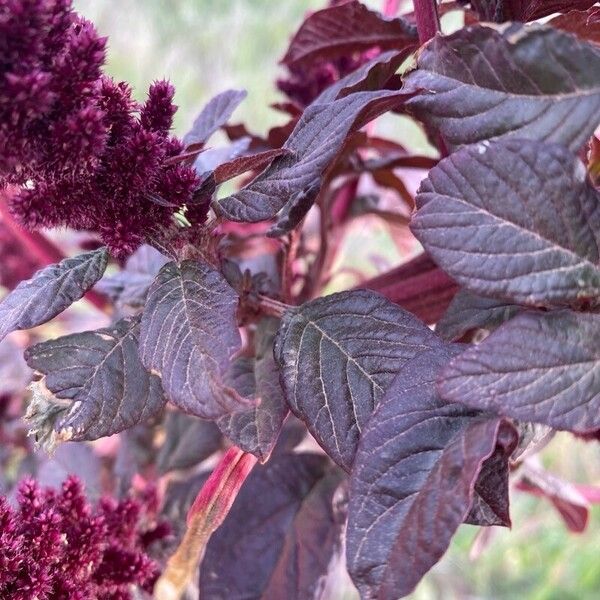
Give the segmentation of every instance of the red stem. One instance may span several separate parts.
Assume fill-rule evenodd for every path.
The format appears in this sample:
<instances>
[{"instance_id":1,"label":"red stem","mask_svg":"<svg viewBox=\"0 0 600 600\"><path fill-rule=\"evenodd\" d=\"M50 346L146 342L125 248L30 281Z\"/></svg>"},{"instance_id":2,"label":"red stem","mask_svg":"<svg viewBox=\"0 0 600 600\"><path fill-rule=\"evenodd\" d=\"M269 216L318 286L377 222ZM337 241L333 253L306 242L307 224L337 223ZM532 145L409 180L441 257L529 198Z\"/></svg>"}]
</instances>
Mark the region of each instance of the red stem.
<instances>
[{"instance_id":1,"label":"red stem","mask_svg":"<svg viewBox=\"0 0 600 600\"><path fill-rule=\"evenodd\" d=\"M445 311L458 290L457 284L435 265L424 252L410 261L396 268L360 284L357 288L369 289L379 292L393 302L408 310L427 323L436 323Z\"/></svg>"},{"instance_id":2,"label":"red stem","mask_svg":"<svg viewBox=\"0 0 600 600\"><path fill-rule=\"evenodd\" d=\"M397 14L400 4L400 0L384 0L383 15L386 17L393 17Z\"/></svg>"},{"instance_id":3,"label":"red stem","mask_svg":"<svg viewBox=\"0 0 600 600\"><path fill-rule=\"evenodd\" d=\"M66 257L59 248L39 232L26 230L17 223L12 215L8 206L7 201L10 197L10 188L0 191L0 214L2 222L25 250L33 256L41 267L59 262ZM105 297L94 290L90 290L84 296L89 302L101 311L105 311L107 305L107 301Z\"/></svg>"},{"instance_id":4,"label":"red stem","mask_svg":"<svg viewBox=\"0 0 600 600\"><path fill-rule=\"evenodd\" d=\"M291 306L281 302L263 295L258 294L258 300L259 306L264 314L281 318L287 309L288 310Z\"/></svg>"},{"instance_id":5,"label":"red stem","mask_svg":"<svg viewBox=\"0 0 600 600\"><path fill-rule=\"evenodd\" d=\"M421 45L433 38L440 29L440 24L436 0L413 0L417 29L419 37L419 41Z\"/></svg>"}]
</instances>

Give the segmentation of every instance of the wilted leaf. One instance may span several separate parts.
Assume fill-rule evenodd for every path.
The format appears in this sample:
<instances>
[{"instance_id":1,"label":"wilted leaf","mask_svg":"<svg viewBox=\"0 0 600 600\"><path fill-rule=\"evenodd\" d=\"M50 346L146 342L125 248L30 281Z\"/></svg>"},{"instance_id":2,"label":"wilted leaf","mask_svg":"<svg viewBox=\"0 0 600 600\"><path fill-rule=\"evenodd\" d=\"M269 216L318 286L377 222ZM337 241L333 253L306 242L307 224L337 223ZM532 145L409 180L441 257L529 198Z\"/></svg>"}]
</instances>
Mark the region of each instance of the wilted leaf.
<instances>
[{"instance_id":1,"label":"wilted leaf","mask_svg":"<svg viewBox=\"0 0 600 600\"><path fill-rule=\"evenodd\" d=\"M172 479L168 481L163 500L161 510L161 515L169 521L172 525L176 543L180 542L186 528L186 519L188 512L196 497L210 475L210 471L204 471L182 479Z\"/></svg>"},{"instance_id":2,"label":"wilted leaf","mask_svg":"<svg viewBox=\"0 0 600 600\"><path fill-rule=\"evenodd\" d=\"M34 274L31 279L21 282L0 304L0 339L15 330L32 328L45 323L59 314L80 298L102 277L108 261L108 250L104 247L72 258L66 258L59 263L48 266Z\"/></svg>"},{"instance_id":3,"label":"wilted leaf","mask_svg":"<svg viewBox=\"0 0 600 600\"><path fill-rule=\"evenodd\" d=\"M188 597L190 589L198 574L198 569L212 535L224 522L246 479L256 463L255 457L232 446L221 458L218 464L202 486L187 515L187 527L182 539L175 552L170 556L165 568L155 585L154 597L164 600L181 600Z\"/></svg>"},{"instance_id":4,"label":"wilted leaf","mask_svg":"<svg viewBox=\"0 0 600 600\"><path fill-rule=\"evenodd\" d=\"M233 366L229 379L230 384L242 396L257 399L257 406L225 416L218 420L217 424L223 433L238 447L257 456L264 463L269 457L276 442L288 410L279 381L279 372L273 357L273 342L280 322L273 318L262 319L256 334L256 354L254 358L244 357L237 359Z\"/></svg>"},{"instance_id":5,"label":"wilted leaf","mask_svg":"<svg viewBox=\"0 0 600 600\"><path fill-rule=\"evenodd\" d=\"M466 523L481 526L501 526L510 527L511 523L509 507L509 474L510 470L509 461L518 445L518 431L514 428L503 427L499 430L494 451L483 463L474 487L472 503L468 514L464 521Z\"/></svg>"},{"instance_id":6,"label":"wilted leaf","mask_svg":"<svg viewBox=\"0 0 600 600\"><path fill-rule=\"evenodd\" d=\"M178 264L172 261L163 267L149 290L141 325L140 350L142 361L147 368L161 377L164 390L169 400L186 412L208 419L213 419L246 406L240 396L223 386L222 379L230 364L230 360L240 346L241 342L236 320L238 297L219 272L201 261L185 260Z\"/></svg>"},{"instance_id":7,"label":"wilted leaf","mask_svg":"<svg viewBox=\"0 0 600 600\"><path fill-rule=\"evenodd\" d=\"M438 349L420 354L404 366L375 411L363 432L352 471L347 538L347 556L349 571L363 598L397 598L409 594L422 577L444 553L455 531L467 516L473 500L473 487L483 463L494 451L499 430L508 426L497 419L487 420L461 405L444 403L436 394L434 385L437 372L457 350ZM514 431L513 442L518 441Z\"/></svg>"},{"instance_id":8,"label":"wilted leaf","mask_svg":"<svg viewBox=\"0 0 600 600\"><path fill-rule=\"evenodd\" d=\"M431 256L451 277L474 293L507 299L517 303L535 305L577 305L595 300L600 294L600 196L586 178L585 169L578 159L561 146L523 140L502 140L490 144L484 143L463 149L440 162L421 185L417 198L418 213L413 217L411 228Z\"/></svg>"},{"instance_id":9,"label":"wilted leaf","mask_svg":"<svg viewBox=\"0 0 600 600\"><path fill-rule=\"evenodd\" d=\"M377 46L381 49L402 49L408 46L416 46L418 42L416 28L401 18L387 19L372 11L356 0L315 11L304 22L291 41L290 45L281 63L288 66L309 63L319 58L328 59Z\"/></svg>"},{"instance_id":10,"label":"wilted leaf","mask_svg":"<svg viewBox=\"0 0 600 600\"><path fill-rule=\"evenodd\" d=\"M148 374L141 363L138 350L139 320L134 318L121 320L111 327L69 335L37 344L25 350L25 359L30 367L43 375L42 383L46 391L52 394L46 395L47 407L41 405L42 398L35 395L28 414L33 422L41 424L40 434L47 416L54 410L54 435L63 440L92 440L119 432L146 420L161 410L165 403L159 378Z\"/></svg>"},{"instance_id":11,"label":"wilted leaf","mask_svg":"<svg viewBox=\"0 0 600 600\"><path fill-rule=\"evenodd\" d=\"M207 104L195 120L190 131L184 136L183 141L186 146L204 144L211 135L227 122L238 105L245 99L247 92L243 90L227 90L212 98Z\"/></svg>"},{"instance_id":12,"label":"wilted leaf","mask_svg":"<svg viewBox=\"0 0 600 600\"><path fill-rule=\"evenodd\" d=\"M420 351L442 345L431 330L410 314L374 292L357 290L335 294L309 302L285 314L276 342L275 357L279 365L286 398L292 410L304 421L312 434L333 460L347 470L351 468L361 430L366 424L373 410L402 366Z\"/></svg>"},{"instance_id":13,"label":"wilted leaf","mask_svg":"<svg viewBox=\"0 0 600 600\"><path fill-rule=\"evenodd\" d=\"M214 533L208 545L200 571L200 597L218 600L245 600L249 598L260 598L279 559L285 544L285 539L303 502L325 474L328 462L326 457L313 454L285 454L273 457L266 465L256 467L241 490L222 526Z\"/></svg>"},{"instance_id":14,"label":"wilted leaf","mask_svg":"<svg viewBox=\"0 0 600 600\"><path fill-rule=\"evenodd\" d=\"M447 143L452 146L472 143L504 135L561 143L576 151L585 143L600 121L600 51L570 35L549 27L510 27L501 32L486 26L473 26L446 37L438 36L423 49L418 60L418 68L406 78L405 91L423 91L405 104L408 110L428 125L440 131Z\"/></svg>"},{"instance_id":15,"label":"wilted leaf","mask_svg":"<svg viewBox=\"0 0 600 600\"><path fill-rule=\"evenodd\" d=\"M297 205L300 198L308 195L306 191L311 190L311 200L315 198L319 188L319 180L338 154L348 134L383 113L400 104L407 96L402 92L383 90L355 93L330 103L308 106L290 136L282 147L290 153L274 159L271 165L240 191L219 201L214 209L231 221L256 222L273 218L288 204ZM295 216L293 223L298 223L310 207L310 203ZM291 212L288 206L286 216ZM290 219L287 226L293 226Z\"/></svg>"},{"instance_id":16,"label":"wilted leaf","mask_svg":"<svg viewBox=\"0 0 600 600\"><path fill-rule=\"evenodd\" d=\"M157 466L160 473L165 473L174 470L191 468L209 457L221 447L222 436L219 429L213 422L204 420L178 411L169 413L166 418L164 426L165 432L165 441L161 448L157 458Z\"/></svg>"},{"instance_id":17,"label":"wilted leaf","mask_svg":"<svg viewBox=\"0 0 600 600\"><path fill-rule=\"evenodd\" d=\"M578 490L576 485L564 480L549 472L527 462L521 466L520 472L521 476L515 487L519 490L549 500L559 513L568 529L575 533L582 533L586 529L589 518L590 503L586 499Z\"/></svg>"},{"instance_id":18,"label":"wilted leaf","mask_svg":"<svg viewBox=\"0 0 600 600\"><path fill-rule=\"evenodd\" d=\"M161 267L168 262L168 258L150 245L141 245L127 260L123 269L114 275L101 279L96 288L120 304L136 307L143 306L148 289L154 280Z\"/></svg>"},{"instance_id":19,"label":"wilted leaf","mask_svg":"<svg viewBox=\"0 0 600 600\"><path fill-rule=\"evenodd\" d=\"M563 15L558 16L551 20L548 24L554 27L574 34L583 39L596 44L600 44L600 7L596 6L586 11L581 11L573 10Z\"/></svg>"},{"instance_id":20,"label":"wilted leaf","mask_svg":"<svg viewBox=\"0 0 600 600\"><path fill-rule=\"evenodd\" d=\"M460 340L464 335L473 330L485 328L494 328L516 315L523 307L494 299L486 298L472 294L462 289L454 298L446 312L436 326L435 331L439 336L448 341Z\"/></svg>"},{"instance_id":21,"label":"wilted leaf","mask_svg":"<svg viewBox=\"0 0 600 600\"><path fill-rule=\"evenodd\" d=\"M584 433L599 429L600 423L600 315L576 313L569 311L557 311L546 313L523 313L503 325L478 345L470 348L451 362L441 375L438 384L442 396L449 401L460 401L467 405L495 412L521 420L542 423L555 428Z\"/></svg>"}]
</instances>

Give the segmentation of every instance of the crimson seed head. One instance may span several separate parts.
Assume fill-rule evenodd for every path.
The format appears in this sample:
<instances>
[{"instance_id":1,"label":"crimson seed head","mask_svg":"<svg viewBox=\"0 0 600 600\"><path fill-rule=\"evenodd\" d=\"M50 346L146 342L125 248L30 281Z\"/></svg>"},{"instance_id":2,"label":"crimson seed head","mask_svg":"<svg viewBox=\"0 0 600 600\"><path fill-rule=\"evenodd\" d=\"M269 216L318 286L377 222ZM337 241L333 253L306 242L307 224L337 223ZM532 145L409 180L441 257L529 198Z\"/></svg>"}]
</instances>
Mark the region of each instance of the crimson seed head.
<instances>
[{"instance_id":1,"label":"crimson seed head","mask_svg":"<svg viewBox=\"0 0 600 600\"><path fill-rule=\"evenodd\" d=\"M134 250L156 226L169 224L173 211L190 200L198 181L194 170L189 166L164 165L164 160L180 152L182 146L170 134L175 107L173 103L174 89L168 82L158 81L151 85L146 103L140 106L132 99L129 87L102 74L106 39L99 37L93 25L74 13L68 0L16 0L0 8L0 184L16 184L20 189L13 199L11 208L22 224L29 228L65 226L98 232L115 255L124 256ZM166 200L166 207L149 200L156 193Z\"/></svg>"},{"instance_id":2,"label":"crimson seed head","mask_svg":"<svg viewBox=\"0 0 600 600\"><path fill-rule=\"evenodd\" d=\"M146 553L146 537L156 531L169 534L163 523L151 528L141 526L148 515L147 504L130 498L119 502L109 499L101 501L94 509L86 499L80 482L73 476L64 482L60 492L41 489L34 480L28 479L20 484L18 498L18 508L12 509L4 497L0 497L0 597L21 600L36 598L40 600L57 600L65 598L130 598L130 585L136 585L150 592L158 574L158 566Z\"/></svg>"}]
</instances>

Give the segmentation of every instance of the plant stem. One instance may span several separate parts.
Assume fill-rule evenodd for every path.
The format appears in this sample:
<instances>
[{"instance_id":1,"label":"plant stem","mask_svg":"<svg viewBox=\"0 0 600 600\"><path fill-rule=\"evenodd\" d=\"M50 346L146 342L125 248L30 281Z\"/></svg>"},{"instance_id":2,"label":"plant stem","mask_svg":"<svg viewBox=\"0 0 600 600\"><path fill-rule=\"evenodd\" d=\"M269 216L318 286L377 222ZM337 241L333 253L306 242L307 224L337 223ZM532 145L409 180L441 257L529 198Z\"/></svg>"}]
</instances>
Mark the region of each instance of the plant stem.
<instances>
[{"instance_id":1,"label":"plant stem","mask_svg":"<svg viewBox=\"0 0 600 600\"><path fill-rule=\"evenodd\" d=\"M414 6L414 10L419 38L419 41L421 45L433 38L440 29L440 23L437 8L437 0L413 0Z\"/></svg>"},{"instance_id":2,"label":"plant stem","mask_svg":"<svg viewBox=\"0 0 600 600\"><path fill-rule=\"evenodd\" d=\"M259 306L262 310L264 314L281 318L287 309L288 310L290 306L284 303L266 296L259 294L258 299Z\"/></svg>"},{"instance_id":3,"label":"plant stem","mask_svg":"<svg viewBox=\"0 0 600 600\"><path fill-rule=\"evenodd\" d=\"M394 17L397 13L399 8L400 0L384 0L383 15L386 17Z\"/></svg>"}]
</instances>

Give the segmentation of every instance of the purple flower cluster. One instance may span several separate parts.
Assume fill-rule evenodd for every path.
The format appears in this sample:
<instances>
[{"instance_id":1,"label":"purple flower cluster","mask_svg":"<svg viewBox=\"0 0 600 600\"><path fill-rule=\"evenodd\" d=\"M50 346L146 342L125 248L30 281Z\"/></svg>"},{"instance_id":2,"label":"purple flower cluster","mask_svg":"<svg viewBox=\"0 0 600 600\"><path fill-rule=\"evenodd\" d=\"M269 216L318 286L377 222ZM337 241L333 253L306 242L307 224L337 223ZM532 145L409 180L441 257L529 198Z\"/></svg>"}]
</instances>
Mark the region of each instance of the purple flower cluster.
<instances>
[{"instance_id":1,"label":"purple flower cluster","mask_svg":"<svg viewBox=\"0 0 600 600\"><path fill-rule=\"evenodd\" d=\"M130 588L134 584L150 592L159 573L158 566L146 553L146 544L164 534L164 526L159 526L145 532L141 530L141 522L145 515L145 506L132 498L117 502L111 499L102 500L94 510L86 500L80 482L73 476L64 482L60 493L49 489L42 490L32 479L23 481L19 488L18 509L11 508L5 497L0 497L0 597L15 600L64 600L86 600L92 598L123 600L130 598Z\"/></svg>"},{"instance_id":2,"label":"purple flower cluster","mask_svg":"<svg viewBox=\"0 0 600 600\"><path fill-rule=\"evenodd\" d=\"M187 165L163 163L181 152L182 144L169 133L176 108L173 104L174 89L168 82L160 81L151 86L145 104L136 103L127 84L117 82L102 73L105 57L105 38L99 37L92 24L73 12L70 0L3 0L0 4L0 185L12 184L20 187L10 206L21 223L29 228L64 226L97 232L116 256L125 256L136 248L154 227L169 224L174 209L189 202L198 183L195 171ZM167 201L156 203L156 196Z\"/></svg>"}]
</instances>

